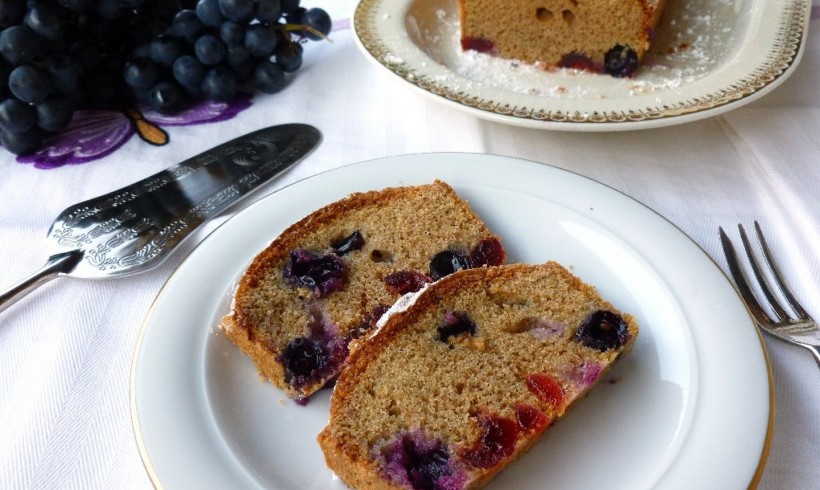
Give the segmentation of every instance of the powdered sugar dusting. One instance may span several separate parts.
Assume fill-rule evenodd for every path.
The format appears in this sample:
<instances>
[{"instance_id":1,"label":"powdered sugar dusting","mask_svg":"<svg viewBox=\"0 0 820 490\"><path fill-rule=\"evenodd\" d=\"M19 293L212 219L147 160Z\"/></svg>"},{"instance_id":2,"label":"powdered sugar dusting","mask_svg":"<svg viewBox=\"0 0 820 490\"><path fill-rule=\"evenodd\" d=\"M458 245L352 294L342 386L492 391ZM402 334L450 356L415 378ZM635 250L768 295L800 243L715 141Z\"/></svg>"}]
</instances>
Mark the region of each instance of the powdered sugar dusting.
<instances>
[{"instance_id":1,"label":"powdered sugar dusting","mask_svg":"<svg viewBox=\"0 0 820 490\"><path fill-rule=\"evenodd\" d=\"M426 51L455 74L468 80L466 89L484 86L530 95L564 99L584 99L644 95L672 90L693 82L711 73L719 63L726 62L737 48L738 31L738 18L749 14L741 5L744 0L692 0L668 3L655 37L641 67L633 79L621 79L569 69L549 69L515 60L504 59L473 51L461 51L458 9L452 6L438 8L426 19L412 19L416 26L417 42L426 45ZM437 82L448 84L457 82L445 76Z\"/></svg>"}]
</instances>

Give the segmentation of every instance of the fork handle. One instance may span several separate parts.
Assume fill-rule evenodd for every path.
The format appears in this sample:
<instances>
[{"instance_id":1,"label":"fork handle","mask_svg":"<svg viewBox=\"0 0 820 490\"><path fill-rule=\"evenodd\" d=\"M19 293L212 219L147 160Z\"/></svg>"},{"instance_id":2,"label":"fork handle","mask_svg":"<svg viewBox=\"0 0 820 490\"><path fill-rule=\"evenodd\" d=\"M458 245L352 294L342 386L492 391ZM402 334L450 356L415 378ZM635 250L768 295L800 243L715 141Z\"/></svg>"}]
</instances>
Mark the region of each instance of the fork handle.
<instances>
[{"instance_id":1,"label":"fork handle","mask_svg":"<svg viewBox=\"0 0 820 490\"><path fill-rule=\"evenodd\" d=\"M81 251L75 250L50 256L46 263L42 268L16 284L1 292L0 293L0 312L2 312L37 287L50 280L62 274L70 272L82 258L83 254Z\"/></svg>"}]
</instances>

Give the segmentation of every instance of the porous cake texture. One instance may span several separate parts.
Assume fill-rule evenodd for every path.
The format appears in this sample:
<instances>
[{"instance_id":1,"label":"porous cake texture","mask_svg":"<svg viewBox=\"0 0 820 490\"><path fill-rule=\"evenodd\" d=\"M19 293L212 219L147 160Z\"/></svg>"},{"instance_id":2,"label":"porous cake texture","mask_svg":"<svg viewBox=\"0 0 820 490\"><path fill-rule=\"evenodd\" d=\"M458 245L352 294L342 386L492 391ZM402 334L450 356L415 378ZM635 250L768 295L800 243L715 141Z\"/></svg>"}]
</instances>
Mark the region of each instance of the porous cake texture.
<instances>
[{"instance_id":1,"label":"porous cake texture","mask_svg":"<svg viewBox=\"0 0 820 490\"><path fill-rule=\"evenodd\" d=\"M648 48L665 5L665 0L513 0L502 2L495 0L459 0L462 47L503 57L541 65L546 68L557 67L578 68L595 72L605 72L617 77L629 77L634 73Z\"/></svg>"},{"instance_id":2,"label":"porous cake texture","mask_svg":"<svg viewBox=\"0 0 820 490\"><path fill-rule=\"evenodd\" d=\"M407 489L463 490L481 487L535 443L549 426L566 414L605 374L617 360L632 349L639 330L633 317L617 310L590 287L554 261L538 265L518 264L459 271L425 288L405 310L391 314L376 333L358 345L334 388L328 425L317 437L329 467L349 486L359 489Z\"/></svg>"},{"instance_id":3,"label":"porous cake texture","mask_svg":"<svg viewBox=\"0 0 820 490\"><path fill-rule=\"evenodd\" d=\"M254 259L241 278L235 292L232 310L221 322L222 331L253 361L261 375L286 391L289 396L301 402L338 375L348 354L351 342L367 333L384 311L401 296L459 269L502 264L505 256L501 242L447 183L436 181L428 185L390 188L379 191L357 193L314 212L288 228Z\"/></svg>"}]
</instances>

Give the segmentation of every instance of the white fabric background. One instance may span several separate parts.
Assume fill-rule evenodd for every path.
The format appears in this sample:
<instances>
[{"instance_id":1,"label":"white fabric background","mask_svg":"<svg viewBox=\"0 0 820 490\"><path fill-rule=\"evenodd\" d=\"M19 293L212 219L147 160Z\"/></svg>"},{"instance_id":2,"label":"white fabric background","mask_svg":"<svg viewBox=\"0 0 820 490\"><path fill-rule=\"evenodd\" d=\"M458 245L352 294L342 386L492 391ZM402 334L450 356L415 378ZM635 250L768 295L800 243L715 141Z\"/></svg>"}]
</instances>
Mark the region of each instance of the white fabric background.
<instances>
[{"instance_id":1,"label":"white fabric background","mask_svg":"<svg viewBox=\"0 0 820 490\"><path fill-rule=\"evenodd\" d=\"M349 27L333 32L333 43L309 47L304 67L293 84L277 96L256 98L252 107L228 122L168 129L173 142L162 148L148 146L135 137L110 157L87 164L42 171L19 163L0 150L0 285L8 285L37 268L45 259L45 234L56 215L68 205L117 189L226 140L266 125L299 121L317 126L325 136L320 148L282 179L268 185L257 197L311 175L349 163L392 155L428 152L477 152L524 158L568 169L616 188L652 208L686 232L723 267L716 227L761 221L788 280L808 310L820 319L820 101L816 87L820 68L820 36L811 31L802 63L791 78L765 98L721 116L670 128L631 132L584 134L523 129L480 120L405 89L396 78L378 69L357 50ZM0 488L111 489L152 487L137 451L130 418L129 376L136 339L145 314L164 281L199 239L218 223L216 219L158 269L141 275L112 281L54 280L0 316ZM820 371L806 351L766 338L775 382L776 408L773 444L760 489L816 489L820 478ZM351 17L355 1L321 2L337 21Z\"/></svg>"}]
</instances>

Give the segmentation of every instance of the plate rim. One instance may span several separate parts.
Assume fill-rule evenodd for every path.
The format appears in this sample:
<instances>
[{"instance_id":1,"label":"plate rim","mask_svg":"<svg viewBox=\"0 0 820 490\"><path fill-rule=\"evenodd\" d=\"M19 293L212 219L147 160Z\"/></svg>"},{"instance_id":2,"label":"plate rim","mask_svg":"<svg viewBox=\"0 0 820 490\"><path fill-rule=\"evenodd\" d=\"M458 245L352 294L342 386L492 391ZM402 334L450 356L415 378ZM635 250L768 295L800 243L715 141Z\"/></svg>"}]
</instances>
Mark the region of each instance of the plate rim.
<instances>
[{"instance_id":1,"label":"plate rim","mask_svg":"<svg viewBox=\"0 0 820 490\"><path fill-rule=\"evenodd\" d=\"M145 470L154 487L160 489L164 487L152 462L144 437L137 404L137 388L138 366L143 342L158 302L163 296L180 271L210 236L250 208L258 206L287 188L295 186L321 175L335 172L349 167L386 160L406 158L437 158L451 156L467 156L479 158L493 158L517 162L521 164L540 165L555 171L567 173L609 189L656 216L657 218L670 225L710 262L730 285L734 284L715 260L694 240L676 225L650 207L615 188L592 178L571 170L540 162L510 156L462 152L424 152L375 158L346 164L336 168L325 170L290 183L265 195L231 216L212 230L197 243L184 259L175 266L155 296L140 326L133 352L129 380L129 401L133 435ZM770 355L762 334L755 324L752 316L736 289L732 286L735 296L748 315L748 320L755 331L764 358L768 388L768 410L767 425L760 456L747 488L756 489L764 473L772 445L775 410L774 382Z\"/></svg>"},{"instance_id":2,"label":"plate rim","mask_svg":"<svg viewBox=\"0 0 820 490\"><path fill-rule=\"evenodd\" d=\"M355 9L352 23L356 44L370 61L394 75L417 93L421 93L446 106L462 110L483 119L517 126L546 130L596 132L645 129L672 126L715 116L749 103L763 96L784 82L796 69L804 53L811 15L811 0L786 0L782 2L762 2L762 9L770 9L759 15L778 13L771 44L767 46L768 52L757 66L745 70L741 78L724 81L720 86L688 99L669 105L658 100L654 106L637 104L622 111L572 110L550 109L548 105L541 107L511 107L502 100L493 100L437 81L426 66L413 66L395 53L397 47L393 38L389 40L379 35L379 27L389 15L382 15L379 9L388 2L394 4L389 8L406 12L414 0L360 0ZM423 53L413 42L408 42L414 55L425 57L429 65L443 66ZM396 18L386 22L397 22Z\"/></svg>"}]
</instances>

